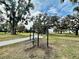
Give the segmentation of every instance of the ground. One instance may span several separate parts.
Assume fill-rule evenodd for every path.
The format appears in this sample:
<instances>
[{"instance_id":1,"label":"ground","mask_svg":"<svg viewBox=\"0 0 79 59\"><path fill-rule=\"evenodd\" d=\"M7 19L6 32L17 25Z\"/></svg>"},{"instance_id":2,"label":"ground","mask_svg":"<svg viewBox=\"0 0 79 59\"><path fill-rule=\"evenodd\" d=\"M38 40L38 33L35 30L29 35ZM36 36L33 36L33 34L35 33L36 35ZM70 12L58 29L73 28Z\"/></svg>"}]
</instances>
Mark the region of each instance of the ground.
<instances>
[{"instance_id":1,"label":"ground","mask_svg":"<svg viewBox=\"0 0 79 59\"><path fill-rule=\"evenodd\" d=\"M6 35L4 32L0 32L0 41L10 40L18 38L23 38L29 36L29 33L17 33L17 35L11 35L10 33L6 33Z\"/></svg>"},{"instance_id":2,"label":"ground","mask_svg":"<svg viewBox=\"0 0 79 59\"><path fill-rule=\"evenodd\" d=\"M43 39L40 39L40 47L39 47L35 46L37 47L32 47L32 43L28 44L25 42L20 43L11 45L4 47L0 47L0 59L79 59L79 36L76 36L72 34L51 34L49 35L49 39L50 45L49 43L49 48L46 47L46 37L45 35Z\"/></svg>"}]
</instances>

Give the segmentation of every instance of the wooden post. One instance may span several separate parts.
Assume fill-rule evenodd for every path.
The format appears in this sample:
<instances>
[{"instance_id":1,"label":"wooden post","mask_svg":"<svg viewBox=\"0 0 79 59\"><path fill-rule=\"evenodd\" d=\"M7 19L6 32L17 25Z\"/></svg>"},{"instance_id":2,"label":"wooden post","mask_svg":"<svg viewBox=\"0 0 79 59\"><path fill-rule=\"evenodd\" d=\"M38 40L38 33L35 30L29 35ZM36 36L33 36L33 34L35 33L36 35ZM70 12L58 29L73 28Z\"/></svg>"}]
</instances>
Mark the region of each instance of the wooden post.
<instances>
[{"instance_id":1,"label":"wooden post","mask_svg":"<svg viewBox=\"0 0 79 59\"><path fill-rule=\"evenodd\" d=\"M35 37L34 32L34 24L33 27L33 41L32 42L34 47L34 35Z\"/></svg>"},{"instance_id":2,"label":"wooden post","mask_svg":"<svg viewBox=\"0 0 79 59\"><path fill-rule=\"evenodd\" d=\"M39 31L38 34L37 45L39 48Z\"/></svg>"},{"instance_id":3,"label":"wooden post","mask_svg":"<svg viewBox=\"0 0 79 59\"><path fill-rule=\"evenodd\" d=\"M48 25L47 28L47 47L49 47L49 36Z\"/></svg>"},{"instance_id":4,"label":"wooden post","mask_svg":"<svg viewBox=\"0 0 79 59\"><path fill-rule=\"evenodd\" d=\"M76 28L75 33L75 35L78 35L78 28Z\"/></svg>"},{"instance_id":5,"label":"wooden post","mask_svg":"<svg viewBox=\"0 0 79 59\"><path fill-rule=\"evenodd\" d=\"M30 42L31 40L31 27L30 29Z\"/></svg>"}]
</instances>

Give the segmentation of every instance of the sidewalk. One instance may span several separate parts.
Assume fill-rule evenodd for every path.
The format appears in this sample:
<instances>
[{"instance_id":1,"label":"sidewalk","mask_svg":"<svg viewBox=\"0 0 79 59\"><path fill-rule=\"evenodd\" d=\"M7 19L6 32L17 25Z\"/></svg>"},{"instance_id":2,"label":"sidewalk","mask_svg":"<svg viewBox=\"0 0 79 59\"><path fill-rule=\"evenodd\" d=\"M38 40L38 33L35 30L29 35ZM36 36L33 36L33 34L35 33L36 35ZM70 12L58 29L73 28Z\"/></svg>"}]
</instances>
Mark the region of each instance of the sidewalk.
<instances>
[{"instance_id":1,"label":"sidewalk","mask_svg":"<svg viewBox=\"0 0 79 59\"><path fill-rule=\"evenodd\" d=\"M27 42L30 41L30 37L26 37L28 38L21 38L12 40L4 41L0 42L0 47L3 46L4 46L17 43L25 41ZM36 34L34 38L36 39L37 38ZM39 37L42 38L42 36ZM32 36L31 38L33 38Z\"/></svg>"}]
</instances>

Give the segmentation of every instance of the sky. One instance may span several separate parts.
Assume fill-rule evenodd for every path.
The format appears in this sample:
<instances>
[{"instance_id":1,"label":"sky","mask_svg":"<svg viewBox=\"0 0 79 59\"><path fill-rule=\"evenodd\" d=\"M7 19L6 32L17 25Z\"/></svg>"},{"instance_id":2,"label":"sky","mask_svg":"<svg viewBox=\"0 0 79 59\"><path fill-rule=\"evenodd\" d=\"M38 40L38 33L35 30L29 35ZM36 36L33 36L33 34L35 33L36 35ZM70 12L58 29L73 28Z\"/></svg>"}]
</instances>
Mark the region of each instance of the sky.
<instances>
[{"instance_id":1,"label":"sky","mask_svg":"<svg viewBox=\"0 0 79 59\"><path fill-rule=\"evenodd\" d=\"M74 4L73 4L67 0L65 0L65 2L64 3L60 3L60 0L32 0L33 3L35 8L33 9L35 10L31 11L31 15L34 16L35 16L40 13L46 13L51 16L56 15L63 17L69 14L73 14L73 10L76 5ZM28 28L29 30L32 24L33 26L33 22L29 23L26 27Z\"/></svg>"},{"instance_id":2,"label":"sky","mask_svg":"<svg viewBox=\"0 0 79 59\"><path fill-rule=\"evenodd\" d=\"M65 0L65 2L64 3L60 3L60 0L32 0L32 4L33 3L35 8L33 8L35 9L31 11L31 15L36 15L40 13L47 13L47 14L52 16L52 15L65 16L69 14L73 13L73 9L76 5L71 3L67 0ZM3 9L2 7L4 6L0 6L0 9L4 10ZM16 0L16 1L17 1L18 0Z\"/></svg>"},{"instance_id":3,"label":"sky","mask_svg":"<svg viewBox=\"0 0 79 59\"><path fill-rule=\"evenodd\" d=\"M40 13L46 13L51 16L54 15L63 16L61 17L68 15L68 14L72 14L73 12L73 10L76 5L74 4L73 4L67 0L65 0L65 2L64 3L60 3L60 0L32 0L33 3L35 8L33 8L35 9L31 11L31 15L34 16ZM30 28L33 23L34 22L31 22L26 26L29 30ZM1 8L4 6L0 6L0 9L4 10Z\"/></svg>"},{"instance_id":4,"label":"sky","mask_svg":"<svg viewBox=\"0 0 79 59\"><path fill-rule=\"evenodd\" d=\"M32 0L33 4L34 4L35 8L32 12L33 16L34 15L41 13L47 13L47 14L52 16L52 15L65 16L69 14L73 13L73 8L77 5L73 4L67 0L65 0L65 2L64 3L60 3L60 0Z\"/></svg>"}]
</instances>

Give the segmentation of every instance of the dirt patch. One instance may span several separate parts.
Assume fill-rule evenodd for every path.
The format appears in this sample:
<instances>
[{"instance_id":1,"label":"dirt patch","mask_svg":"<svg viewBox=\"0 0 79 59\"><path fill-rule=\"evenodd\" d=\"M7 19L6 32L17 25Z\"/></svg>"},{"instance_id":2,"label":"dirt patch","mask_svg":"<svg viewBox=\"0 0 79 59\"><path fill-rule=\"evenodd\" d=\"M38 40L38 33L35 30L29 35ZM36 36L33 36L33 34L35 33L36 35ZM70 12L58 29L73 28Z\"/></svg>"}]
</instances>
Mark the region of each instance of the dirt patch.
<instances>
[{"instance_id":1,"label":"dirt patch","mask_svg":"<svg viewBox=\"0 0 79 59\"><path fill-rule=\"evenodd\" d=\"M24 50L28 58L33 59L54 59L56 54L56 49L52 46L49 44L49 47L47 47L45 39L44 41L42 40L40 40L40 44L39 48L36 44L34 47L30 46L32 47L28 47L27 48L28 44Z\"/></svg>"}]
</instances>

